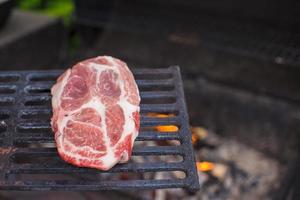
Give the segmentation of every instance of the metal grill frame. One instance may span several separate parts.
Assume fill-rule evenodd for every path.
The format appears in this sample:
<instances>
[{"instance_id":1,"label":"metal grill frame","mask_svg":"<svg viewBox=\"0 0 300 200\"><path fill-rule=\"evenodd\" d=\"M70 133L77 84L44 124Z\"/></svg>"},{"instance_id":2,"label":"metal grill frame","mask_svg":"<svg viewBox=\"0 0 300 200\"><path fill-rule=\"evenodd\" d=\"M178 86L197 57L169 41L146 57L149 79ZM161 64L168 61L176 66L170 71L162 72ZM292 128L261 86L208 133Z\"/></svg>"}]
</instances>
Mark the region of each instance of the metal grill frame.
<instances>
[{"instance_id":1,"label":"metal grill frame","mask_svg":"<svg viewBox=\"0 0 300 200\"><path fill-rule=\"evenodd\" d=\"M40 147L36 148L20 147L17 143L27 143L25 144L37 143L54 142L53 135L48 132L51 128L49 123L49 119L45 121L43 117L39 118L39 116L51 116L51 108L49 104L45 106L42 102L47 102L51 101L49 90L58 76L63 72L61 70L27 71L13 71L1 72L0 77L0 177L0 190L70 190L74 191L83 190L109 190L142 189L184 188L193 193L199 189L199 184L188 121L189 122L180 72L179 66L172 66L167 68L153 69L134 69L132 73L136 76L136 80L141 92L140 93L142 101L152 99L175 98L175 103L147 104L141 104L141 113L146 112L176 112L177 116L166 118L153 118L141 115L141 127L171 124L175 124L179 127L179 131L175 133L169 132L141 131L136 141L179 140L180 146L147 146L133 149L133 155L145 156L150 155L181 155L183 158L182 162L170 163L166 162L158 163L137 163L131 162L117 165L105 173L128 172L140 173L147 172L172 171L183 171L186 175L184 179L142 180L113 180L109 181L99 180L82 181L78 180L20 180L18 177L23 174L46 174L50 176L58 173L62 174L83 173L91 175L104 172L99 170L86 168L80 168L66 164L62 166L58 166L45 163L16 163L12 160L17 156L49 156L55 159L60 159L55 148L48 148ZM144 91L148 88L171 88L171 90L161 91ZM138 76L143 76L154 77L154 80L150 79L139 79ZM42 104L33 105L36 100ZM36 134L37 129L40 133Z\"/></svg>"}]
</instances>

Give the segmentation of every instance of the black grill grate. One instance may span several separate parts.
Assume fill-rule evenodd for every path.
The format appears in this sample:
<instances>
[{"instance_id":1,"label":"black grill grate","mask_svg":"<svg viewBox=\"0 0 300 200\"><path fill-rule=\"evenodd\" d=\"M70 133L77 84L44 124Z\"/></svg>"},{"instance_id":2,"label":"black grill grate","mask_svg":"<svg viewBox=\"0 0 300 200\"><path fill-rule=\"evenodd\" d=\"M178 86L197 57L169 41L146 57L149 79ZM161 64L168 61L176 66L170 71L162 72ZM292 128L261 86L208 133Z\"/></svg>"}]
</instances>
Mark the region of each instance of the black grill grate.
<instances>
[{"instance_id":1,"label":"black grill grate","mask_svg":"<svg viewBox=\"0 0 300 200\"><path fill-rule=\"evenodd\" d=\"M166 159L154 162L149 159L145 162L138 163L133 159L128 163L118 165L106 172L93 169L74 167L62 161L59 157L53 142L53 134L49 123L51 115L51 102L50 89L57 77L62 71L57 70L45 71L2 72L0 78L0 189L5 190L90 190L135 189L178 188L185 188L191 191L196 191L199 186L188 123L188 119L179 67L171 67L164 69L138 69L133 71L138 84L142 100L141 109L141 131L136 141L163 141L175 140L179 141L180 145L161 145L147 146L135 144L133 151L133 157L166 157L172 155L181 156L183 161L171 162ZM170 172L170 171L186 173L184 178L172 176L166 179L150 178L137 178L133 180L107 179L102 178L115 174L138 174L150 172ZM178 132L157 132L152 126L172 124L179 127ZM151 117L147 113L173 113L172 117L163 118Z\"/></svg>"}]
</instances>

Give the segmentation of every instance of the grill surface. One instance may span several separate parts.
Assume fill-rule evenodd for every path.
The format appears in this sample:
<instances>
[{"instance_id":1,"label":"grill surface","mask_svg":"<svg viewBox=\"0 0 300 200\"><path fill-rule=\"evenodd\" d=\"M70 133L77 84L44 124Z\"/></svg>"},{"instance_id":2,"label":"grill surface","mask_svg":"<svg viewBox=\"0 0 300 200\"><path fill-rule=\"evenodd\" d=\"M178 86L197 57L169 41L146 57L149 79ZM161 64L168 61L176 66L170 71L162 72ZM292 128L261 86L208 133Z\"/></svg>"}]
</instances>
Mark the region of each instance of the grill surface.
<instances>
[{"instance_id":1,"label":"grill surface","mask_svg":"<svg viewBox=\"0 0 300 200\"><path fill-rule=\"evenodd\" d=\"M75 167L68 164L60 159L55 148L53 135L50 124L51 110L51 101L50 88L62 71L58 70L44 71L28 71L2 72L0 76L0 189L5 190L99 190L132 189L179 188L185 188L192 192L198 190L199 186L188 123L188 119L179 67L170 67L163 69L139 69L133 71L140 91L141 99L141 131L136 141L158 141L163 142L177 140L181 144L176 146L171 144L160 146L158 142L151 146L140 145L136 142L133 151L133 157L142 156L147 161L139 163L132 160L125 164L119 164L106 172L93 169ZM108 180L103 178L114 174L138 174L150 172L171 172L185 172L185 178L177 178L159 179L154 177L148 179L140 178L132 180L112 179ZM159 125L171 125L179 126L178 132L157 132L153 127ZM170 113L175 115L165 118L149 117L148 112L155 113ZM182 161L172 162L166 158L170 155L182 156ZM162 161L153 161L153 157L167 157Z\"/></svg>"}]
</instances>

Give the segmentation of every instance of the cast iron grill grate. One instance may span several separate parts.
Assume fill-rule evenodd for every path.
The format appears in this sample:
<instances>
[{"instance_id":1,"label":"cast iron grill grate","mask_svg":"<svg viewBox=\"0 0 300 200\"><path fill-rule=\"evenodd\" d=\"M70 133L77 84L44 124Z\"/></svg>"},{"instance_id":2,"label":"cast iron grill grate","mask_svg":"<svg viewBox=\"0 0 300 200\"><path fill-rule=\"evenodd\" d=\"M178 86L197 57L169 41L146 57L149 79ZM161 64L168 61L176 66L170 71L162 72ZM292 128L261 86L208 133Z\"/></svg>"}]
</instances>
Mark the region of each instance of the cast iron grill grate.
<instances>
[{"instance_id":1,"label":"cast iron grill grate","mask_svg":"<svg viewBox=\"0 0 300 200\"><path fill-rule=\"evenodd\" d=\"M132 189L181 188L185 188L191 191L196 191L199 187L198 179L191 141L191 136L188 124L188 119L179 67L170 67L163 69L137 69L133 71L140 90L141 100L141 131L136 141L154 141L151 146L140 145L136 142L133 151L133 157L152 158L137 162L133 159L128 163L118 165L106 172L93 169L74 167L62 161L59 157L56 150L50 124L51 110L51 101L50 88L62 71L58 70L42 71L24 71L2 72L0 78L0 189L5 190L99 190ZM125 174L144 174L154 172L180 172L186 175L182 177L162 178L146 178L124 179ZM153 128L159 125L176 125L179 129L175 132L160 132ZM166 159L155 161L155 157L166 157L171 155L182 157L181 161L171 162ZM148 116L149 112L171 114L163 118ZM120 174L123 178L113 179L104 178L114 174ZM170 143L159 146L159 142L178 141L177 146Z\"/></svg>"}]
</instances>

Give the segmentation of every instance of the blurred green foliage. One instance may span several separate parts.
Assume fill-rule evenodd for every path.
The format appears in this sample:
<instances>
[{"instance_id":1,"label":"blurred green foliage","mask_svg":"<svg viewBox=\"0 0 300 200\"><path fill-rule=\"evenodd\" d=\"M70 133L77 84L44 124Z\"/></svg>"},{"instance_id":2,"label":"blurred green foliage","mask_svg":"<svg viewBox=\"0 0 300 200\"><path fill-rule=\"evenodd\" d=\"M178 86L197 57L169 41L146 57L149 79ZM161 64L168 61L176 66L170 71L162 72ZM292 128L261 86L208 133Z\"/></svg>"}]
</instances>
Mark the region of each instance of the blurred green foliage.
<instances>
[{"instance_id":1,"label":"blurred green foliage","mask_svg":"<svg viewBox=\"0 0 300 200\"><path fill-rule=\"evenodd\" d=\"M66 25L69 25L71 21L72 14L74 10L74 5L72 0L19 0L18 2L17 0L17 5L20 9L25 10L29 10L40 11L38 12L44 13L50 16L61 17L64 21Z\"/></svg>"},{"instance_id":2,"label":"blurred green foliage","mask_svg":"<svg viewBox=\"0 0 300 200\"><path fill-rule=\"evenodd\" d=\"M72 0L16 0L17 7L21 9L21 10L32 11L36 11L51 16L58 17L62 18L66 27L66 30L68 30L68 49L70 54L75 54L76 50L80 45L80 40L77 34L72 31L74 27L73 27L71 22L72 16L74 9L74 4Z\"/></svg>"}]
</instances>

